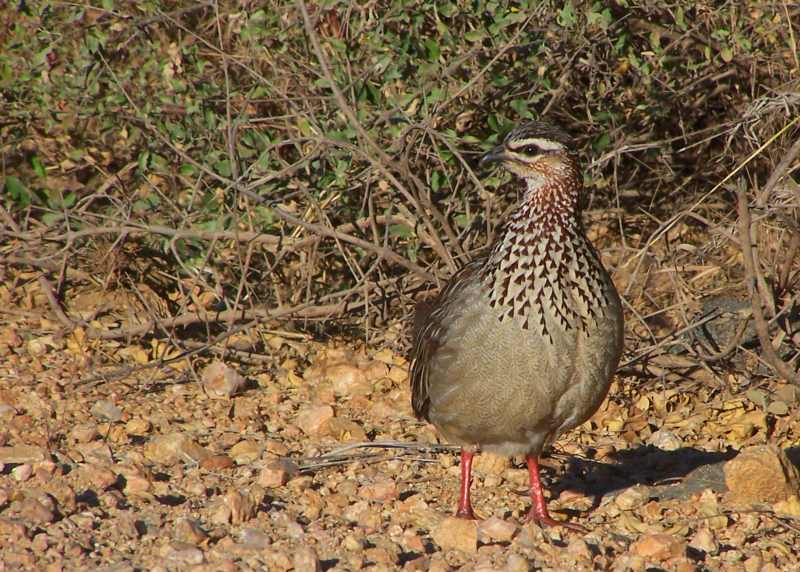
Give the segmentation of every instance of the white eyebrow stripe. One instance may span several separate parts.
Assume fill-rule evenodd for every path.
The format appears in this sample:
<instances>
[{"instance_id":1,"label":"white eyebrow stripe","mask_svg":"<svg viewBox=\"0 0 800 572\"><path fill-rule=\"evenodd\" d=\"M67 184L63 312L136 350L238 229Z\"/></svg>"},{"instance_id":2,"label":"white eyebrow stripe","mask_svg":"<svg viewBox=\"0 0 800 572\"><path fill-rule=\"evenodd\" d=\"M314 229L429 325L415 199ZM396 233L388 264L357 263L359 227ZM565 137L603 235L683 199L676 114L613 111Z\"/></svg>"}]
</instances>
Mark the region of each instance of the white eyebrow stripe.
<instances>
[{"instance_id":1,"label":"white eyebrow stripe","mask_svg":"<svg viewBox=\"0 0 800 572\"><path fill-rule=\"evenodd\" d=\"M565 149L565 146L559 142L547 139L537 138L530 138L511 142L509 146L512 150L520 149L529 145L534 145L545 151L553 151Z\"/></svg>"}]
</instances>

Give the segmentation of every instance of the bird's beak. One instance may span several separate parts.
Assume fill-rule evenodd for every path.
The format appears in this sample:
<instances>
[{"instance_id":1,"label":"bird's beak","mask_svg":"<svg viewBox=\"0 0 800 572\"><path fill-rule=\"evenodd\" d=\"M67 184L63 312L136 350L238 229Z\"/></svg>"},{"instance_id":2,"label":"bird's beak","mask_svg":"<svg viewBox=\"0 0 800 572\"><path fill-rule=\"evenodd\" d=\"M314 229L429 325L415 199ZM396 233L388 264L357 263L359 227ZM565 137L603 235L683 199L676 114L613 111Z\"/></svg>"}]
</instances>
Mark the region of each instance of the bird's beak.
<instances>
[{"instance_id":1,"label":"bird's beak","mask_svg":"<svg viewBox=\"0 0 800 572\"><path fill-rule=\"evenodd\" d=\"M490 151L483 156L480 161L480 165L484 165L488 163L500 162L506 160L510 158L505 149L504 145L498 145Z\"/></svg>"}]
</instances>

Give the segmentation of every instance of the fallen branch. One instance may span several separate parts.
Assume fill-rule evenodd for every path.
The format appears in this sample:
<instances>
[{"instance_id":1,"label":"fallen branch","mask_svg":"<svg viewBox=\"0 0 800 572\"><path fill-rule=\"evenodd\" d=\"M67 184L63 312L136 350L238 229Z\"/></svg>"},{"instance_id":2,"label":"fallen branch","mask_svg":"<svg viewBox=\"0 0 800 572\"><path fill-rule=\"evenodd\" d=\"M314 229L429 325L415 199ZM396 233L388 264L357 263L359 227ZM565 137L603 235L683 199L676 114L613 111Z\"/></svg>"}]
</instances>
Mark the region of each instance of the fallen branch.
<instances>
[{"instance_id":1,"label":"fallen branch","mask_svg":"<svg viewBox=\"0 0 800 572\"><path fill-rule=\"evenodd\" d=\"M756 270L752 244L750 238L751 220L746 189L741 185L737 190L737 196L739 220L739 238L747 287L750 298L755 326L765 360L776 372L788 382L795 384L800 384L800 378L778 355L769 336L769 329L761 305L756 284Z\"/></svg>"}]
</instances>

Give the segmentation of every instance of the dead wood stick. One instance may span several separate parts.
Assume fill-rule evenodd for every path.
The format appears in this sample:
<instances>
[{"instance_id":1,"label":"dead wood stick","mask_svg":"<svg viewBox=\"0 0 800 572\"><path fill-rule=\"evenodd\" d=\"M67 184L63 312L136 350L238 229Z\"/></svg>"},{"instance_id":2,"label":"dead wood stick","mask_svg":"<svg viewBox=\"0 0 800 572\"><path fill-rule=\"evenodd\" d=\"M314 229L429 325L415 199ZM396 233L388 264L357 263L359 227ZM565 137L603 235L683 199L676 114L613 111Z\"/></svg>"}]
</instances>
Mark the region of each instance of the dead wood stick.
<instances>
[{"instance_id":1,"label":"dead wood stick","mask_svg":"<svg viewBox=\"0 0 800 572\"><path fill-rule=\"evenodd\" d=\"M772 344L769 335L768 325L765 319L756 287L756 271L752 245L750 237L751 223L747 194L744 186L739 186L737 191L739 222L739 238L743 259L747 287L750 298L755 327L765 359L774 370L789 383L800 384L797 374L780 358Z\"/></svg>"},{"instance_id":2,"label":"dead wood stick","mask_svg":"<svg viewBox=\"0 0 800 572\"><path fill-rule=\"evenodd\" d=\"M72 331L75 327L75 323L66 315L60 303L55 294L54 288L48 279L43 274L40 275L38 280L40 288L45 295L52 311L58 320L68 331Z\"/></svg>"},{"instance_id":3,"label":"dead wood stick","mask_svg":"<svg viewBox=\"0 0 800 572\"><path fill-rule=\"evenodd\" d=\"M798 138L779 162L771 174L766 183L759 192L757 198L756 203L759 208L764 208L768 203L769 197L777 184L787 173L792 163L800 152L800 138Z\"/></svg>"},{"instance_id":4,"label":"dead wood stick","mask_svg":"<svg viewBox=\"0 0 800 572\"><path fill-rule=\"evenodd\" d=\"M338 239L355 245L370 251L389 261L397 264L411 271L429 281L435 281L435 276L421 267L401 256L397 254L392 250L382 246L378 246L372 243L345 233L342 233L323 225L307 222L279 208L274 208L273 212L286 221L294 225L300 226L320 235Z\"/></svg>"}]
</instances>

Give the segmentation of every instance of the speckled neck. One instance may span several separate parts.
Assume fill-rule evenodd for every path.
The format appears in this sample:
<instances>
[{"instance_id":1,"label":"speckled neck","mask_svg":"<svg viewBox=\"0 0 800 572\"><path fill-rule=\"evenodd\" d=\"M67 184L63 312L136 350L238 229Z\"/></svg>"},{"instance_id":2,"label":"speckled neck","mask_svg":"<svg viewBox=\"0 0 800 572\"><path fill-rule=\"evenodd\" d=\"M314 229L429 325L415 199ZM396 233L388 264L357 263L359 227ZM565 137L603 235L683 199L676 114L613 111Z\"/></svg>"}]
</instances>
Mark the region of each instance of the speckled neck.
<instances>
[{"instance_id":1,"label":"speckled neck","mask_svg":"<svg viewBox=\"0 0 800 572\"><path fill-rule=\"evenodd\" d=\"M583 327L590 321L594 321L608 303L602 280L603 268L583 229L579 205L582 189L580 174L574 161L567 159L538 167L535 174L525 179L527 187L520 205L511 217L503 237L497 243L484 268L484 282L488 289L491 307L495 308L500 321L511 319L518 321L523 329L536 331L552 341L551 330L555 324L566 330Z\"/></svg>"}]
</instances>

